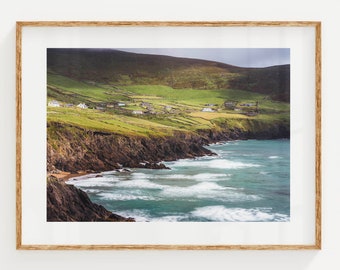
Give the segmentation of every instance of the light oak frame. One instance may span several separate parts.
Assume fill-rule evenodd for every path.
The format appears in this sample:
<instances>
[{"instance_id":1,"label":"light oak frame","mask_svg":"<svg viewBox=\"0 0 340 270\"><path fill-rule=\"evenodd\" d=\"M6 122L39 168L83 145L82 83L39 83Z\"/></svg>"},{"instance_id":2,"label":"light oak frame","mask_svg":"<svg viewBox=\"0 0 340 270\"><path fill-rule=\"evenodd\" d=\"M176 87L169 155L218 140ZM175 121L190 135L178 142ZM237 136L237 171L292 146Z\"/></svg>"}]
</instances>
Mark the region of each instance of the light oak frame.
<instances>
[{"instance_id":1,"label":"light oak frame","mask_svg":"<svg viewBox=\"0 0 340 270\"><path fill-rule=\"evenodd\" d=\"M16 215L17 219L16 228L16 248L22 250L126 250L227 250L310 250L321 249L321 22L309 21L189 21L185 22L173 21L70 21L25 21L16 23ZM26 245L22 244L22 172L21 168L22 164L22 71L22 60L21 56L22 46L22 32L24 27L99 27L97 26L126 27L130 26L139 27L235 27L313 27L315 31L315 133L315 209L315 243L312 245Z\"/></svg>"}]
</instances>

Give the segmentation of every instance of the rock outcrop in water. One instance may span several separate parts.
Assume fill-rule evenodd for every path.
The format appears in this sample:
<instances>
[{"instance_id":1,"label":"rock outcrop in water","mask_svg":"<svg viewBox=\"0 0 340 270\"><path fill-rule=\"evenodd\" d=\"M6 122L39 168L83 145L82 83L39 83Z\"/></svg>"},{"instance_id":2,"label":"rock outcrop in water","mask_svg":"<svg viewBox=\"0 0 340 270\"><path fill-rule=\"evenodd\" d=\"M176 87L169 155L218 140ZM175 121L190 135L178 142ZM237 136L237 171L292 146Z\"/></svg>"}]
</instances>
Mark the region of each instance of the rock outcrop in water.
<instances>
[{"instance_id":1,"label":"rock outcrop in water","mask_svg":"<svg viewBox=\"0 0 340 270\"><path fill-rule=\"evenodd\" d=\"M103 206L92 203L87 194L79 189L71 185L68 185L54 177L50 176L47 181L47 221L100 221L123 222L129 222L136 221L132 218L126 218L113 213L104 208Z\"/></svg>"}]
</instances>

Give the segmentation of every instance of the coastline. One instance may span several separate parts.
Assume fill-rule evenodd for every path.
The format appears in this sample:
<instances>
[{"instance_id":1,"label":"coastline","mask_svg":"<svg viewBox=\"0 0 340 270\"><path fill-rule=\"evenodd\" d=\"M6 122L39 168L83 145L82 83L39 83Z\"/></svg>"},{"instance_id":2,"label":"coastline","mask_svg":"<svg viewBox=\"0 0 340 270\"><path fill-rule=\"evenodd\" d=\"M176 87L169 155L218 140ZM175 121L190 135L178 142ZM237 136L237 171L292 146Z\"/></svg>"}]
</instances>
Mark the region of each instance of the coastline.
<instances>
[{"instance_id":1,"label":"coastline","mask_svg":"<svg viewBox=\"0 0 340 270\"><path fill-rule=\"evenodd\" d=\"M266 125L248 130L221 128L205 130L199 130L195 132L177 132L168 136L148 137L125 136L112 133L103 134L73 126L50 123L48 128L52 131L48 133L47 146L47 172L55 175L61 178L67 179L73 176L63 172L77 175L83 173L117 170L124 168L134 168L167 169L162 161L172 161L185 158L190 158L208 155L214 154L204 147L209 144L226 141L253 139L270 139L289 138L290 129L283 123L266 126Z\"/></svg>"},{"instance_id":2,"label":"coastline","mask_svg":"<svg viewBox=\"0 0 340 270\"><path fill-rule=\"evenodd\" d=\"M80 189L66 183L70 178L83 176L89 174L99 174L100 172L118 170L130 168L168 169L162 162L199 157L215 154L211 151L204 147L213 143L233 141L237 140L260 139L276 139L289 138L289 129L283 126L276 126L275 129L258 130L257 132L251 131L242 131L237 129L231 130L202 130L195 133L179 133L172 136L151 138L137 137L128 137L115 134L101 134L73 127L58 125L58 145L51 145L51 141L48 140L47 151L47 175L57 178L67 186L71 186L80 191ZM78 191L64 195L63 200L72 202L74 196L79 196ZM73 217L65 217L64 220L74 221ZM91 219L87 221L98 221L98 219Z\"/></svg>"},{"instance_id":3,"label":"coastline","mask_svg":"<svg viewBox=\"0 0 340 270\"><path fill-rule=\"evenodd\" d=\"M51 173L47 173L47 177L51 177L50 176L57 178L59 180L63 180L61 181L67 182L70 178L77 177L89 174L91 173L89 172L84 171L80 172L74 173L63 171L58 171L60 172Z\"/></svg>"},{"instance_id":4,"label":"coastline","mask_svg":"<svg viewBox=\"0 0 340 270\"><path fill-rule=\"evenodd\" d=\"M258 149L266 145L286 144L285 140L238 140L231 142L215 143L208 146L219 155L215 157L208 156L191 159L181 159L177 161L166 163L167 166L171 167L172 171L134 169L129 173L102 172L103 178L96 179L96 174L91 174L75 179L69 183L86 191L91 190L89 195L96 203L105 205L109 209L123 216L130 215L138 221L144 221L161 220L163 216L152 216L150 211L155 211L151 206L153 200L159 209L166 209L171 212L172 205L163 205L162 200L166 201L183 196L185 198L192 195L189 205L197 199L198 192L201 200L197 207L207 215L211 214L208 206L204 208L204 200L213 194L216 200L213 209L217 210L221 217L233 211L232 207L245 207L242 204L244 199L246 205L251 200L260 200L262 191L258 193L252 193L252 187L248 186L247 181L242 179L241 175L248 171L258 171L256 176L251 179L258 179L259 187L272 179L271 170L275 170L277 164L282 162L281 150L276 153L277 147L272 148L274 152L260 151L260 156L264 155L264 159L258 160L258 154L254 155L251 149ZM244 210L243 214L251 216L259 210L254 206L254 210ZM238 205L229 206L236 198L240 198L242 202ZM164 215L164 220L176 219L174 214ZM190 209L189 215L199 213L194 209ZM266 169L263 162L267 162L273 165ZM186 221L184 213L177 221ZM225 201L226 194L230 194L230 200ZM265 209L262 215L269 215ZM134 200L140 200L137 205ZM250 149L244 148L246 144ZM181 203L175 200L177 205ZM136 208L132 205L136 204Z\"/></svg>"}]
</instances>

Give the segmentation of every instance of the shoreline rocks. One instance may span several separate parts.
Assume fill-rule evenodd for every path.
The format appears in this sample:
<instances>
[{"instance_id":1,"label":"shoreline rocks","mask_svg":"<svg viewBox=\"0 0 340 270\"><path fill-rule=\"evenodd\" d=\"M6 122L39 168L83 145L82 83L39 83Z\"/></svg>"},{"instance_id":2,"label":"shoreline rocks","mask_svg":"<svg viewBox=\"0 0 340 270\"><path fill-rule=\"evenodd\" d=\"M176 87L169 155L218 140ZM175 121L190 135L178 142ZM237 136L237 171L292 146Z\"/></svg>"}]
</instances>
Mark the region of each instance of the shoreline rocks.
<instances>
[{"instance_id":1,"label":"shoreline rocks","mask_svg":"<svg viewBox=\"0 0 340 270\"><path fill-rule=\"evenodd\" d=\"M69 221L86 222L90 221L103 222L134 222L135 220L130 217L126 218L111 212L104 208L103 206L93 203L85 192L71 185L67 185L63 180L59 180L55 177L49 176L47 180L47 222L62 222Z\"/></svg>"}]
</instances>

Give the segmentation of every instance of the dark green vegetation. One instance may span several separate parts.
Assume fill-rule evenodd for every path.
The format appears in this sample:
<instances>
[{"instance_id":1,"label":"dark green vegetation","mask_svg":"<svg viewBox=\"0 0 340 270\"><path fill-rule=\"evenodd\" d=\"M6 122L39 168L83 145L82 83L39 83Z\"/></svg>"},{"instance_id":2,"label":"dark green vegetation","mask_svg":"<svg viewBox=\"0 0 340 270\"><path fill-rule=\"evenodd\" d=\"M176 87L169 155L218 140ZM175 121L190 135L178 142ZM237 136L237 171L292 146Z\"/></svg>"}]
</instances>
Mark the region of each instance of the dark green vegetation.
<instances>
[{"instance_id":1,"label":"dark green vegetation","mask_svg":"<svg viewBox=\"0 0 340 270\"><path fill-rule=\"evenodd\" d=\"M290 65L265 68L242 68L209 61L129 53L113 50L59 49L47 49L47 93L49 103L53 100L58 101L59 107L48 106L48 170L58 169L71 170L70 165L75 170L83 169L100 170L118 167L118 163L128 166L136 166L143 161L157 162L167 159L173 159L206 154L201 145L214 141L232 139L259 138L276 138L289 137L289 88L290 82L289 73ZM80 103L85 104L87 108L77 108ZM159 147L152 147L156 142Z\"/></svg>"}]
</instances>

